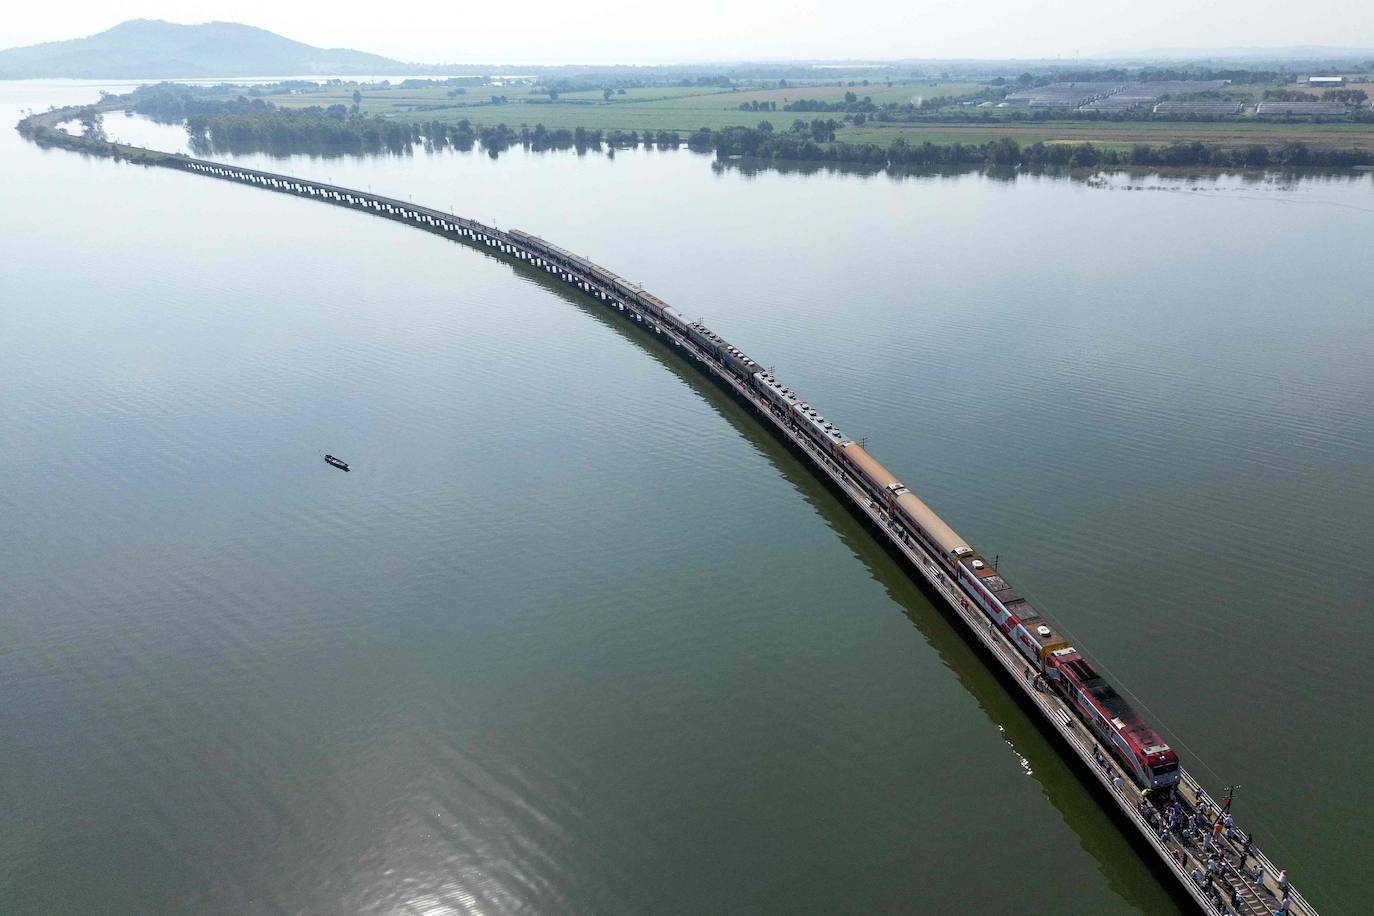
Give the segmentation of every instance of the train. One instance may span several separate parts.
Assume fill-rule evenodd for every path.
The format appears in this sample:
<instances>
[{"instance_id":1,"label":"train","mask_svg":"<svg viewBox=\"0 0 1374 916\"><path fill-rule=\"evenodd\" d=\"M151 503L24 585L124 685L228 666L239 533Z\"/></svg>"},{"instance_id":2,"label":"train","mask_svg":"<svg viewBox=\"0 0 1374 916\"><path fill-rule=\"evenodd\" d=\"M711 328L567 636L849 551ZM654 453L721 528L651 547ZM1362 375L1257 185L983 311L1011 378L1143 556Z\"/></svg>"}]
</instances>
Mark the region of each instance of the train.
<instances>
[{"instance_id":1,"label":"train","mask_svg":"<svg viewBox=\"0 0 1374 916\"><path fill-rule=\"evenodd\" d=\"M855 441L773 374L702 322L691 321L656 296L593 263L527 233L514 230L508 234L548 259L591 278L677 332L760 397L775 417L803 435L894 520L904 542L921 547L958 586L960 604L968 611L975 605L992 626L998 628L1045 682L1062 696L1084 724L1139 786L1164 790L1177 784L1182 776L1178 755L1047 619L921 499Z\"/></svg>"}]
</instances>

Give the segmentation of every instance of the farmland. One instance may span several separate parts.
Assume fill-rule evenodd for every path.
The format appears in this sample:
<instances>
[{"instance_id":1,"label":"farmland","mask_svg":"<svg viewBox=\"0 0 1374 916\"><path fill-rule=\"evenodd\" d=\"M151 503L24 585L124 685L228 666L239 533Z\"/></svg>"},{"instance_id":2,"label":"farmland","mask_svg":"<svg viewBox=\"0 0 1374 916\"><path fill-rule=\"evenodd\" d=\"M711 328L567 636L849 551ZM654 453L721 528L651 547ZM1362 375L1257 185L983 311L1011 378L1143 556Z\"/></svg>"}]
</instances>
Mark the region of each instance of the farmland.
<instances>
[{"instance_id":1,"label":"farmland","mask_svg":"<svg viewBox=\"0 0 1374 916\"><path fill-rule=\"evenodd\" d=\"M542 124L551 129L646 131L669 130L687 132L705 127L753 126L765 118L782 125L796 118L813 118L813 113L783 111L785 105L802 100L843 102L846 91L871 98L875 105L916 102L935 96L966 97L984 88L980 83L913 80L892 85L876 84L869 87L803 84L782 88L652 87L630 88L605 100L601 89L562 93L555 99L529 85L466 87L466 93L450 97L443 88L417 89L366 87L361 92L360 113L411 121L441 120L455 122L464 118L479 126ZM272 99L281 107L352 105L352 85L320 89ZM741 111L740 105L754 103L775 104L776 112ZM507 100L499 105L491 102L494 95Z\"/></svg>"},{"instance_id":2,"label":"farmland","mask_svg":"<svg viewBox=\"0 0 1374 916\"><path fill-rule=\"evenodd\" d=\"M1023 145L1038 143L1091 143L1104 148L1126 149L1136 144L1165 145L1177 142L1198 142L1228 146L1257 144L1273 147L1300 141L1311 147L1374 150L1374 125L1343 123L1281 123L1261 121L1194 122L1066 121L1025 122L991 119L986 123L945 123L889 125L870 124L845 129L839 136L848 142L887 145L900 136L913 144L928 142L936 144L979 144L1008 137Z\"/></svg>"},{"instance_id":3,"label":"farmland","mask_svg":"<svg viewBox=\"0 0 1374 916\"><path fill-rule=\"evenodd\" d=\"M550 130L689 131L754 125L766 119L781 130L795 119L810 120L817 112L783 110L785 106L803 100L842 104L848 92L879 106L915 104L936 97L956 100L945 116L894 124L869 118L861 125L840 123L836 141L887 146L900 137L912 144L980 144L1006 137L1021 143L1088 143L1123 150L1135 145L1197 141L1217 145L1260 144L1274 148L1297 140L1315 148L1374 150L1374 123L1277 121L1248 118L1212 121L1154 120L1086 120L1079 118L1026 119L1007 109L969 108L957 101L974 98L988 86L978 82L911 79L890 82L874 80L870 85L797 83L783 87L649 86L613 91L608 98L602 89L586 89L550 95L544 87L524 82L467 87L456 95L449 87L404 88L382 84L361 86L360 113L407 122L468 120L476 127L543 125ZM273 98L280 107L352 105L353 84L342 84ZM1244 86L1237 91L1257 99L1266 86Z\"/></svg>"}]
</instances>

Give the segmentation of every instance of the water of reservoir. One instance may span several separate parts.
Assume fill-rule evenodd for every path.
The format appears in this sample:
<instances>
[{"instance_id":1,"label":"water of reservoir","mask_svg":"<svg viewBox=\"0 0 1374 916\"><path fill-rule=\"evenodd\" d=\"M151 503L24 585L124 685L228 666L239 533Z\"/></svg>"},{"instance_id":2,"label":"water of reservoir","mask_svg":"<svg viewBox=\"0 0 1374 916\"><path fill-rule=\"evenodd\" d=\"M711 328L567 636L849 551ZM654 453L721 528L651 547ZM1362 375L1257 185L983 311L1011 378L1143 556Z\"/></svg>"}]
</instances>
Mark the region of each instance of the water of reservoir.
<instances>
[{"instance_id":1,"label":"water of reservoir","mask_svg":"<svg viewBox=\"0 0 1374 916\"><path fill-rule=\"evenodd\" d=\"M957 632L827 492L746 414L651 340L537 276L402 224L205 178L40 150L4 129L0 293L0 912L19 913L875 912L1166 912L1177 906L1088 791ZM385 192L542 235L632 278L741 345L877 454L1139 699L1209 789L1239 784L1236 815L1324 913L1361 912L1371 830L1374 697L1364 683L1374 645L1374 326L1369 299L1374 178L1116 176L1101 180L749 172L685 152L511 152L335 160L240 158L241 162ZM0 85L0 116L96 98L97 85L53 82ZM168 146L180 132L112 116L111 134ZM326 451L353 463L347 475L323 463Z\"/></svg>"}]
</instances>

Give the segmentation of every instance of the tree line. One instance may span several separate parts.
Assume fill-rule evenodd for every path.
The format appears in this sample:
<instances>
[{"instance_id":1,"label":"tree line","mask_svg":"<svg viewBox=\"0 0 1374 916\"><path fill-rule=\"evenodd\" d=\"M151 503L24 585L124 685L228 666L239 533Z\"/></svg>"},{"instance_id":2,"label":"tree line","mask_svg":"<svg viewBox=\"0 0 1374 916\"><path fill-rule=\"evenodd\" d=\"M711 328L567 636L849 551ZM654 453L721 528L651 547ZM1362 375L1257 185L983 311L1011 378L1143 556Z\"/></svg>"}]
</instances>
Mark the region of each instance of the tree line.
<instances>
[{"instance_id":1,"label":"tree line","mask_svg":"<svg viewBox=\"0 0 1374 916\"><path fill-rule=\"evenodd\" d=\"M428 149L454 148L467 151L477 144L494 156L516 144L535 150L560 149L599 149L605 144L615 147L678 148L684 141L678 131L608 131L586 128L549 128L542 124L511 127L504 124L475 126L467 119L456 121L405 122L358 114L338 104L328 108L274 109L190 116L186 120L193 150L199 154L267 152L276 155L303 153L317 155L385 153L404 154L421 145Z\"/></svg>"},{"instance_id":2,"label":"tree line","mask_svg":"<svg viewBox=\"0 0 1374 916\"><path fill-rule=\"evenodd\" d=\"M1374 153L1353 149L1312 148L1301 142L1290 142L1274 150L1258 144L1231 146L1198 142L1178 142L1162 146L1139 144L1127 151L1087 143L1022 145L1009 137L978 144L912 144L900 136L886 147L876 144L839 142L822 144L798 131L778 133L770 129L728 128L713 131L704 128L688 137L691 148L713 150L719 158L743 157L753 159L854 163L873 167L928 168L984 165L1005 168L1083 168L1133 166L1201 166L1223 168L1309 167L1344 168L1374 164Z\"/></svg>"}]
</instances>

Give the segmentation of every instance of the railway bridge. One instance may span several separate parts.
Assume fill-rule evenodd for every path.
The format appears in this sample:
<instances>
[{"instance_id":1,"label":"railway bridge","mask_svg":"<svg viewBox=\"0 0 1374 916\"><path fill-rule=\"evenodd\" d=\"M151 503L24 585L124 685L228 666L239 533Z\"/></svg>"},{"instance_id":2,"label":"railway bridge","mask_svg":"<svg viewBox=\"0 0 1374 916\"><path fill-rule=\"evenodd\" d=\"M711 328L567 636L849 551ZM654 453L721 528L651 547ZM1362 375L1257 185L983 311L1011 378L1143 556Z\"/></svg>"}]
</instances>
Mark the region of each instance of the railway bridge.
<instances>
[{"instance_id":1,"label":"railway bridge","mask_svg":"<svg viewBox=\"0 0 1374 916\"><path fill-rule=\"evenodd\" d=\"M1226 810L1184 769L1175 791L1179 813L1198 816L1203 828L1189 837L1162 824L1135 784L1115 777L1115 768L1098 757L1099 743L1062 697L1046 687L1008 637L964 597L960 586L944 573L936 556L915 539L906 537L887 506L871 498L851 472L801 430L796 423L732 371L720 357L646 306L643 292L631 293L606 279L609 271L523 233L503 231L453 214L381 195L326 183L185 156L128 148L139 154L141 161L376 214L461 241L544 271L660 336L667 345L754 411L761 423L797 453L927 588L942 609L962 623L965 636L981 647L989 663L1059 744L1135 844L1160 873L1170 875L1178 890L1206 913L1267 916L1287 908L1291 913L1315 916L1315 910L1295 888L1278 884L1279 869L1255 844L1242 844L1243 824L1235 834L1210 829Z\"/></svg>"}]
</instances>

